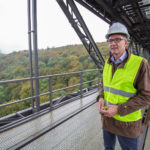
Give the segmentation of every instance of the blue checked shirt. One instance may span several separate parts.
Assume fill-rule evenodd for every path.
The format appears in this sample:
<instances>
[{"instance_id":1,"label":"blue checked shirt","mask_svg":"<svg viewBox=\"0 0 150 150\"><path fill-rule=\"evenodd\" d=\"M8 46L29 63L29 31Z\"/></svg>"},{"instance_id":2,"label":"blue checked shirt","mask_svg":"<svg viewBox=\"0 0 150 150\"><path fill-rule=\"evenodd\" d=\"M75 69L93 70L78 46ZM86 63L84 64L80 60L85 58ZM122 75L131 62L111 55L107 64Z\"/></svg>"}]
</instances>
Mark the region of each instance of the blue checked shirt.
<instances>
[{"instance_id":1,"label":"blue checked shirt","mask_svg":"<svg viewBox=\"0 0 150 150\"><path fill-rule=\"evenodd\" d=\"M118 64L122 62L126 59L128 54L127 54L126 50L121 57L115 61L114 57L112 55L111 60L114 64Z\"/></svg>"}]
</instances>

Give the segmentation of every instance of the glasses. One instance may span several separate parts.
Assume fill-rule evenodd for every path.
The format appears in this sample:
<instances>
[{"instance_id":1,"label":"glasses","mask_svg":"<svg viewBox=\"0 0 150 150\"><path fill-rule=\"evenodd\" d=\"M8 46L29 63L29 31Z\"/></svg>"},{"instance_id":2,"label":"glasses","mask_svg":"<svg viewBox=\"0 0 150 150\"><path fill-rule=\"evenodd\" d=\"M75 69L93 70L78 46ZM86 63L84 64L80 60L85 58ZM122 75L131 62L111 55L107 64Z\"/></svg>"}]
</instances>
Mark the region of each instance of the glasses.
<instances>
[{"instance_id":1,"label":"glasses","mask_svg":"<svg viewBox=\"0 0 150 150\"><path fill-rule=\"evenodd\" d=\"M113 39L108 39L107 41L108 43L112 43L113 42L118 43L122 40L125 40L125 38L117 38Z\"/></svg>"}]
</instances>

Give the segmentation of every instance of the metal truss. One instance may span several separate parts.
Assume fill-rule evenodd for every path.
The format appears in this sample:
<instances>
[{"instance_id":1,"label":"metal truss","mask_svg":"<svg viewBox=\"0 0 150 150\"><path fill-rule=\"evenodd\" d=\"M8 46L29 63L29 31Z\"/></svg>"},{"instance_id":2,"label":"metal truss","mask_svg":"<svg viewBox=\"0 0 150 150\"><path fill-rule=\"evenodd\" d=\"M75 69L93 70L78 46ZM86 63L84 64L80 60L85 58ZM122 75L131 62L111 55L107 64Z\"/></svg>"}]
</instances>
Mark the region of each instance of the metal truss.
<instances>
[{"instance_id":1,"label":"metal truss","mask_svg":"<svg viewBox=\"0 0 150 150\"><path fill-rule=\"evenodd\" d=\"M150 4L148 4L139 0L138 1L134 0L132 2L128 0L126 1L121 0L115 1L116 0L107 1L109 0L104 1L94 0L56 0L63 11L82 42L93 60L98 67L99 69L104 64L104 60L93 39L86 25L75 4L74 1L78 2L80 4L97 16L109 24L113 21L119 21L125 24L127 27L131 36L130 45L129 44L130 50L131 52L137 55L143 56L144 57L150 62L150 46L149 42L150 32L149 24L150 22L148 18L147 18L150 11Z\"/></svg>"},{"instance_id":2,"label":"metal truss","mask_svg":"<svg viewBox=\"0 0 150 150\"><path fill-rule=\"evenodd\" d=\"M58 3L64 13L68 19L70 23L76 32L86 49L93 60L97 66L98 68L102 68L102 67L104 64L104 60L96 44L93 39L93 38L88 29L80 13L79 12L77 7L73 0L67 0L64 2L65 0L57 0Z\"/></svg>"},{"instance_id":3,"label":"metal truss","mask_svg":"<svg viewBox=\"0 0 150 150\"><path fill-rule=\"evenodd\" d=\"M138 44L134 42L133 38L131 38L131 40L129 42L128 50L132 53L136 55L138 55L142 56L141 49L142 49L141 45Z\"/></svg>"},{"instance_id":4,"label":"metal truss","mask_svg":"<svg viewBox=\"0 0 150 150\"><path fill-rule=\"evenodd\" d=\"M131 38L131 40L129 42L128 50L132 53L136 55L142 56L142 57L146 58L149 64L150 64L150 53L147 49L143 48L141 44L137 43L132 39L134 38Z\"/></svg>"},{"instance_id":5,"label":"metal truss","mask_svg":"<svg viewBox=\"0 0 150 150\"><path fill-rule=\"evenodd\" d=\"M133 50L132 50L134 54L140 55L144 57L148 60L150 61L150 1L142 0L104 0L106 1L98 0L74 0L76 1L84 7L102 19L110 25L113 21L117 21L121 22L126 25L130 34L132 43L134 41L133 47L132 45Z\"/></svg>"}]
</instances>

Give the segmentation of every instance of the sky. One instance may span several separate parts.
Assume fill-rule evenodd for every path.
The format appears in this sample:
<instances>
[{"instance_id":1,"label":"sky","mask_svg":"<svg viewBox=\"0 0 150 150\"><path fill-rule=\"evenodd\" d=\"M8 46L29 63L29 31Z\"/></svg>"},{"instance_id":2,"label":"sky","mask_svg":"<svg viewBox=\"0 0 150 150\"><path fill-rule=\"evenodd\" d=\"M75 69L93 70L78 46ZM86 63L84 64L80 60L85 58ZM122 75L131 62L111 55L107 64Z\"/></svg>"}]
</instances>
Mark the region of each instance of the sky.
<instances>
[{"instance_id":1,"label":"sky","mask_svg":"<svg viewBox=\"0 0 150 150\"><path fill-rule=\"evenodd\" d=\"M79 38L64 14L56 1L57 0L37 0L37 25L38 33L37 31L38 41L38 48L57 47L68 45L78 44L82 44ZM27 10L27 0L0 0L0 52L7 54L12 52L15 51L28 50L28 33ZM108 24L77 3L76 4L87 26L95 41L96 42L101 42L106 41L105 36L107 32L108 28Z\"/></svg>"}]
</instances>

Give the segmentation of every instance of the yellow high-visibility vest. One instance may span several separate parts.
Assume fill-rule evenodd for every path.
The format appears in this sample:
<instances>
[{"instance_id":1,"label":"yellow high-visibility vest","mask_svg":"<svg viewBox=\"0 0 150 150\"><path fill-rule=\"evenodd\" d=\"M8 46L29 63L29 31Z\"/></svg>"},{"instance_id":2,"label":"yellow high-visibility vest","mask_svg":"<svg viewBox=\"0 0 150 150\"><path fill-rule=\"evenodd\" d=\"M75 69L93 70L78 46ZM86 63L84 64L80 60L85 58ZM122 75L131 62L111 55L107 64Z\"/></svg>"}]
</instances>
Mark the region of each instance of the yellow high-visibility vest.
<instances>
[{"instance_id":1,"label":"yellow high-visibility vest","mask_svg":"<svg viewBox=\"0 0 150 150\"><path fill-rule=\"evenodd\" d=\"M142 57L131 54L124 67L125 68L117 68L112 78L112 65L108 64L108 59L105 63L103 73L103 79L104 95L105 105L113 105L122 104L128 101L130 97L136 95L137 91L138 90L134 88L134 81L140 66L141 62L143 58ZM121 116L118 114L115 115L114 118L123 122L127 122L136 121L142 118L141 109L138 110L125 116Z\"/></svg>"}]
</instances>

